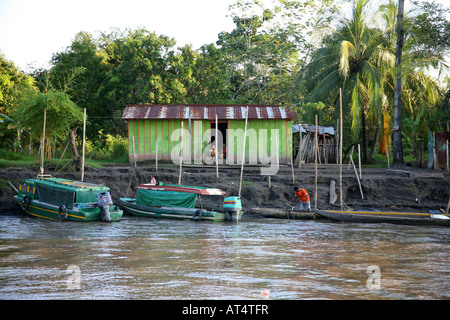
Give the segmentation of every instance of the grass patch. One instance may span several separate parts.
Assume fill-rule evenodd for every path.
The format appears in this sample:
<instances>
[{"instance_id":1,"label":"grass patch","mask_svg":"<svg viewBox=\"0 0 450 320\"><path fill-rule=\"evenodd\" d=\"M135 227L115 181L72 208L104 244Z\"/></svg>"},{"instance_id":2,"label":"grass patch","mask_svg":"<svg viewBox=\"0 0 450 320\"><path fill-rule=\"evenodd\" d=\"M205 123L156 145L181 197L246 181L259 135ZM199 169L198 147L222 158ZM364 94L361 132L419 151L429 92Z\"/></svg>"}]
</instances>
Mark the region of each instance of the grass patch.
<instances>
[{"instance_id":1,"label":"grass patch","mask_svg":"<svg viewBox=\"0 0 450 320\"><path fill-rule=\"evenodd\" d=\"M0 149L0 168L4 169L13 167L26 168L39 168L40 164L40 159L37 159L32 155L14 152L9 150ZM111 154L100 158L101 159L94 158L89 155L86 156L85 161L86 166L97 168L103 168L102 164L128 164L128 154L116 156ZM44 159L44 167L56 167L58 164L57 171L64 167L63 171L71 171L73 168L71 163L72 159L72 155L68 151L60 163L60 155L57 154L54 159Z\"/></svg>"}]
</instances>

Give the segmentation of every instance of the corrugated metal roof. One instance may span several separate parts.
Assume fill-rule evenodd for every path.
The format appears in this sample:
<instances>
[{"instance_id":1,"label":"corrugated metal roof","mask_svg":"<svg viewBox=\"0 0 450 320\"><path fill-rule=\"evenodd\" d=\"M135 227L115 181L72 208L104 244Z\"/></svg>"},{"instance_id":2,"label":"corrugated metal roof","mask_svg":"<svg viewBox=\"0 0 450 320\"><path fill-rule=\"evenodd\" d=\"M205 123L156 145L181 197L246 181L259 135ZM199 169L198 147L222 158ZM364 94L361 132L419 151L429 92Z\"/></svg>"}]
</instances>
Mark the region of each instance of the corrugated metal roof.
<instances>
[{"instance_id":1,"label":"corrugated metal roof","mask_svg":"<svg viewBox=\"0 0 450 320\"><path fill-rule=\"evenodd\" d=\"M200 119L215 120L216 113L219 120L232 119L245 119L247 109L247 105L204 105L185 104L181 105L127 105L122 117L123 120L138 119L191 119L195 120ZM289 108L279 106L259 105L248 105L248 119L284 119L288 120L297 118L297 114Z\"/></svg>"}]
</instances>

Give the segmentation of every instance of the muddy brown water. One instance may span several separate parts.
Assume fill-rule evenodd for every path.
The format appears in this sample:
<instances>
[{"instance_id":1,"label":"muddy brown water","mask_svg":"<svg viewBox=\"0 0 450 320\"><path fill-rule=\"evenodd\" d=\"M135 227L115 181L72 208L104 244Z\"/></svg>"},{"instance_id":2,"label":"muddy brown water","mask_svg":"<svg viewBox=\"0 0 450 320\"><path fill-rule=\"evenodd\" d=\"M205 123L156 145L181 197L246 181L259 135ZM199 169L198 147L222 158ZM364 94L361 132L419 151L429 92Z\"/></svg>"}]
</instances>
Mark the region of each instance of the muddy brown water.
<instances>
[{"instance_id":1,"label":"muddy brown water","mask_svg":"<svg viewBox=\"0 0 450 320\"><path fill-rule=\"evenodd\" d=\"M318 220L312 221L254 218L245 218L238 223L218 223L140 218L127 215L119 223L84 223L51 221L20 215L0 215L0 299L111 299L115 300L132 299L212 299L216 300L233 299L287 299L291 300L310 299L436 299L445 300L450 298L450 229L443 227L378 224L352 224Z\"/></svg>"}]
</instances>

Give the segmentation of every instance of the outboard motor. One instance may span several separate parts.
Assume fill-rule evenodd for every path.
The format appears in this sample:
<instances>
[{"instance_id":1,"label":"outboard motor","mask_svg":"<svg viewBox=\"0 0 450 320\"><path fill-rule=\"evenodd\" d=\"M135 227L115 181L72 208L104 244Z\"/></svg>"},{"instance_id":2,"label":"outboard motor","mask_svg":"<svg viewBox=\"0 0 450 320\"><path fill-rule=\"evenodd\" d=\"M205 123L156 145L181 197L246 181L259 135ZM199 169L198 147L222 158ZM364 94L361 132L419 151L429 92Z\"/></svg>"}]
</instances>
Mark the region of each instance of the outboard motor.
<instances>
[{"instance_id":1,"label":"outboard motor","mask_svg":"<svg viewBox=\"0 0 450 320\"><path fill-rule=\"evenodd\" d=\"M227 216L226 219L229 221L238 221L239 219L240 213L242 210L241 202L240 197L232 196L233 197L228 197L224 199L224 201L223 208Z\"/></svg>"},{"instance_id":2,"label":"outboard motor","mask_svg":"<svg viewBox=\"0 0 450 320\"><path fill-rule=\"evenodd\" d=\"M112 204L113 206L113 203L109 192L107 191L105 192L104 192L97 194L97 196L98 202L97 200L98 207L102 208L105 216L104 217L107 222L110 222L111 220L110 213L109 209Z\"/></svg>"}]
</instances>

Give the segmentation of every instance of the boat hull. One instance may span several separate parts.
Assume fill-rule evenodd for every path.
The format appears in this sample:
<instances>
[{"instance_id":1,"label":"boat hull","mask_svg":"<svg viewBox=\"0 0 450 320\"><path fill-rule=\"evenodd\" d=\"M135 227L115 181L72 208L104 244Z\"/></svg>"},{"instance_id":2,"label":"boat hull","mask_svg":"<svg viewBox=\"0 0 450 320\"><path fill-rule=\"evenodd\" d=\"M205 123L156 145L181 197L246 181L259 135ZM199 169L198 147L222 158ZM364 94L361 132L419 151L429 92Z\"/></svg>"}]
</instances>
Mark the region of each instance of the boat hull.
<instances>
[{"instance_id":1,"label":"boat hull","mask_svg":"<svg viewBox=\"0 0 450 320\"><path fill-rule=\"evenodd\" d=\"M120 198L120 206L128 213L132 215L137 216L156 218L179 219L185 219L201 221L210 221L214 222L227 221L233 221L237 222L241 219L243 212L233 212L227 213L223 212L209 211L196 208L170 207L152 207L137 205L135 199L127 198Z\"/></svg>"},{"instance_id":2,"label":"boat hull","mask_svg":"<svg viewBox=\"0 0 450 320\"><path fill-rule=\"evenodd\" d=\"M60 210L59 206L52 205L47 203L43 203L39 201L33 200L28 205L24 206L22 197L14 196L15 200L21 207L23 211L32 216L52 220L79 221L79 222L100 221L106 220L101 209L97 207L93 208L85 208L67 209L67 214ZM121 221L123 213L117 206L112 206L110 209L110 214L111 222Z\"/></svg>"},{"instance_id":3,"label":"boat hull","mask_svg":"<svg viewBox=\"0 0 450 320\"><path fill-rule=\"evenodd\" d=\"M450 215L437 215L438 216L444 216L441 218L434 218L435 215L427 213L390 212L366 211L351 211L329 210L315 210L316 213L326 218L338 221L364 223L389 223L398 224L421 225L427 225L450 226L450 219L446 219L445 217L450 217Z\"/></svg>"}]
</instances>

